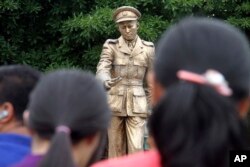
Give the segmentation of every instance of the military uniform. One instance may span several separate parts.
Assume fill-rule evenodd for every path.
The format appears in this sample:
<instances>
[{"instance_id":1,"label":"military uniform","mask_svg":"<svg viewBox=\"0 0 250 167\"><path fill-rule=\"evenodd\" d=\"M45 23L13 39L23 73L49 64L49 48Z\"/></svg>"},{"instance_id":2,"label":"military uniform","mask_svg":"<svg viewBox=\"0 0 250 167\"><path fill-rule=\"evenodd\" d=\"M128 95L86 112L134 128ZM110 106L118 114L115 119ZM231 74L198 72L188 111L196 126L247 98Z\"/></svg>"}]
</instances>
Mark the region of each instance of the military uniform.
<instances>
[{"instance_id":1,"label":"military uniform","mask_svg":"<svg viewBox=\"0 0 250 167\"><path fill-rule=\"evenodd\" d=\"M138 35L131 49L122 36L117 39L108 39L104 44L100 60L97 67L97 77L104 82L113 78L119 77L123 78L119 82L108 90L107 91L109 104L113 114L110 127L108 131L109 149L109 157L115 157L138 151L143 149L143 142L144 128L148 114L148 101L147 96L149 97L147 85L145 81L147 72L151 70L152 66L152 62L154 55L154 43L141 40Z\"/></svg>"}]
</instances>

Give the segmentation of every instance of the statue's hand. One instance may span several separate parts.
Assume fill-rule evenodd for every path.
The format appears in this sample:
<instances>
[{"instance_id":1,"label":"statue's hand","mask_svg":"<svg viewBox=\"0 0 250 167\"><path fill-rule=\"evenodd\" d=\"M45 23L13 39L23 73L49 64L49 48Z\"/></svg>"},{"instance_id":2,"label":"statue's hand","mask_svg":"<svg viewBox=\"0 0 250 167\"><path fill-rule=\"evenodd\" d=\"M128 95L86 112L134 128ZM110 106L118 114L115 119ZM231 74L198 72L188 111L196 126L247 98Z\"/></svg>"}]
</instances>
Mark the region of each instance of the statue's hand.
<instances>
[{"instance_id":1,"label":"statue's hand","mask_svg":"<svg viewBox=\"0 0 250 167\"><path fill-rule=\"evenodd\" d=\"M115 85L122 80L122 77L118 76L120 77L113 78L109 80L106 80L104 83L105 88L108 89L109 89Z\"/></svg>"}]
</instances>

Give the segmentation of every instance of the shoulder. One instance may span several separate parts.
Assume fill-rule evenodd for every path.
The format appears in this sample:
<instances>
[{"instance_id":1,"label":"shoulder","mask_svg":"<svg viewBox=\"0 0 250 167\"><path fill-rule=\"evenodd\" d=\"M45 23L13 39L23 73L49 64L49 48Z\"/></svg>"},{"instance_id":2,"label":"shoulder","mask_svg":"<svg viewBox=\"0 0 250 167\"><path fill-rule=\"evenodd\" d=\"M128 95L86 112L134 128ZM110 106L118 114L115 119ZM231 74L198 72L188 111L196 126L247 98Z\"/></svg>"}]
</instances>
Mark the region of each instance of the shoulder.
<instances>
[{"instance_id":1,"label":"shoulder","mask_svg":"<svg viewBox=\"0 0 250 167\"><path fill-rule=\"evenodd\" d=\"M154 43L152 42L147 41L143 40L142 39L142 44L149 47L154 47Z\"/></svg>"},{"instance_id":2,"label":"shoulder","mask_svg":"<svg viewBox=\"0 0 250 167\"><path fill-rule=\"evenodd\" d=\"M103 45L104 49L110 49L114 47L118 42L118 39L107 39Z\"/></svg>"},{"instance_id":3,"label":"shoulder","mask_svg":"<svg viewBox=\"0 0 250 167\"><path fill-rule=\"evenodd\" d=\"M114 44L118 43L118 39L107 39L105 43L108 44Z\"/></svg>"},{"instance_id":4,"label":"shoulder","mask_svg":"<svg viewBox=\"0 0 250 167\"><path fill-rule=\"evenodd\" d=\"M152 167L160 167L160 158L157 152L155 151L148 151L146 152L141 152L118 158L105 160L93 165L92 167L115 167L119 166L120 167L135 166Z\"/></svg>"}]
</instances>

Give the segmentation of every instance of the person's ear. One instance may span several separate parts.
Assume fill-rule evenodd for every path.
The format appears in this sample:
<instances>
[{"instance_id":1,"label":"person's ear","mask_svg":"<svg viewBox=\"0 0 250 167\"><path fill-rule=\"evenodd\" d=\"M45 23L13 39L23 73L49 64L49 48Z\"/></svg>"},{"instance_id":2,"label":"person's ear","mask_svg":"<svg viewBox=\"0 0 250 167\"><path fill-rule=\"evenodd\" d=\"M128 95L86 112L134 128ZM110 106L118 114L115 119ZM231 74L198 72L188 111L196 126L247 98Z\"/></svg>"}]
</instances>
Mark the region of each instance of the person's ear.
<instances>
[{"instance_id":1,"label":"person's ear","mask_svg":"<svg viewBox=\"0 0 250 167\"><path fill-rule=\"evenodd\" d=\"M248 97L242 100L238 103L238 108L239 114L241 118L245 118L246 117L249 110L250 102L250 97Z\"/></svg>"},{"instance_id":2,"label":"person's ear","mask_svg":"<svg viewBox=\"0 0 250 167\"><path fill-rule=\"evenodd\" d=\"M149 136L147 140L148 144L150 149L155 148L157 148L153 137L150 135Z\"/></svg>"},{"instance_id":3,"label":"person's ear","mask_svg":"<svg viewBox=\"0 0 250 167\"><path fill-rule=\"evenodd\" d=\"M100 133L95 133L97 134L91 135L85 138L86 143L90 145L94 143L95 143L100 140Z\"/></svg>"},{"instance_id":4,"label":"person's ear","mask_svg":"<svg viewBox=\"0 0 250 167\"><path fill-rule=\"evenodd\" d=\"M0 112L0 124L4 124L11 121L13 118L14 120L15 115L14 117L14 109L13 105L9 102L5 102L1 105Z\"/></svg>"},{"instance_id":5,"label":"person's ear","mask_svg":"<svg viewBox=\"0 0 250 167\"><path fill-rule=\"evenodd\" d=\"M29 116L30 112L27 110L25 110L23 114L23 117L24 123L27 127L28 126L29 120Z\"/></svg>"},{"instance_id":6,"label":"person's ear","mask_svg":"<svg viewBox=\"0 0 250 167\"><path fill-rule=\"evenodd\" d=\"M36 134L34 130L29 127L29 123L30 111L29 110L25 110L23 114L23 119L24 125L28 128L28 132L32 135Z\"/></svg>"},{"instance_id":7,"label":"person's ear","mask_svg":"<svg viewBox=\"0 0 250 167\"><path fill-rule=\"evenodd\" d=\"M161 84L156 80L154 72L152 72L152 71L148 73L147 78L148 85L150 86L151 90L151 101L150 101L152 106L155 106L159 101L163 94L165 90Z\"/></svg>"}]
</instances>

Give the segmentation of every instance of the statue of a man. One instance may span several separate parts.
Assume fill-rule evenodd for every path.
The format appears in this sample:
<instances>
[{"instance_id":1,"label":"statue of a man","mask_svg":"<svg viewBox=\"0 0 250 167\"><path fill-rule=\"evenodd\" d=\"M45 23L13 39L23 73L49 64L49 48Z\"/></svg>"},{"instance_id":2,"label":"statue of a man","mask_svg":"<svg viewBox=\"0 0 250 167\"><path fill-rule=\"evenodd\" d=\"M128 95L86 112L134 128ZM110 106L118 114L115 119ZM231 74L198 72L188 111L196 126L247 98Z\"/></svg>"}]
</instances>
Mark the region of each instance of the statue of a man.
<instances>
[{"instance_id":1,"label":"statue of a man","mask_svg":"<svg viewBox=\"0 0 250 167\"><path fill-rule=\"evenodd\" d=\"M152 62L154 55L154 43L142 40L137 34L139 26L138 19L140 18L141 14L136 8L128 6L123 6L117 9L116 9L113 15L113 19L116 23L121 36L117 39L109 39L104 43L100 59L97 68L97 76L103 83L108 92L108 99L112 112L112 117L110 127L108 131L108 157L115 157L136 152L142 150L143 150L143 144L144 130L146 122L146 118L148 117L148 104L149 90L145 81L147 73L152 69Z\"/></svg>"}]
</instances>

